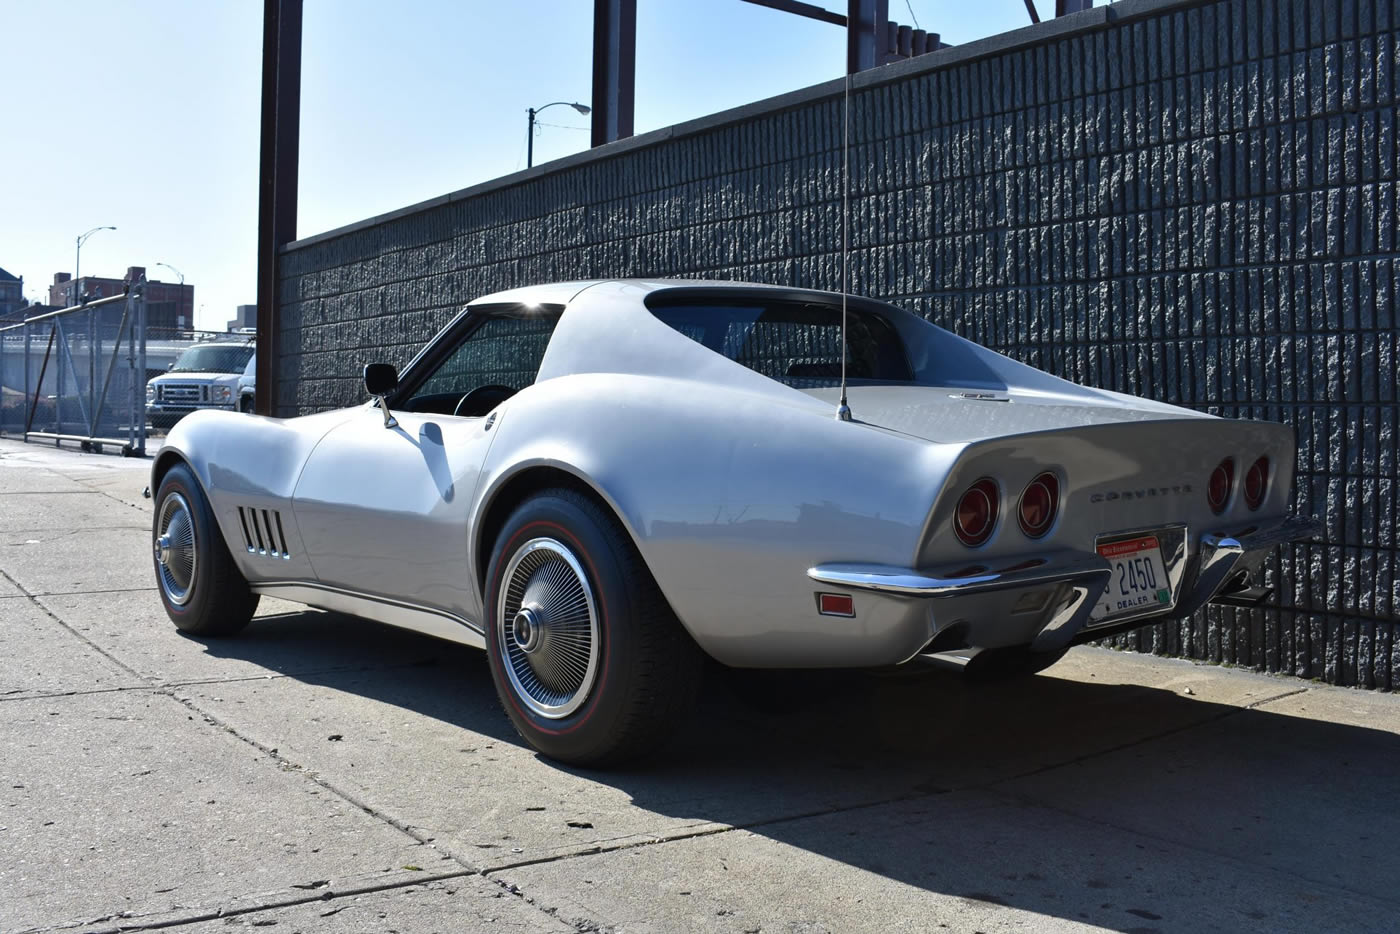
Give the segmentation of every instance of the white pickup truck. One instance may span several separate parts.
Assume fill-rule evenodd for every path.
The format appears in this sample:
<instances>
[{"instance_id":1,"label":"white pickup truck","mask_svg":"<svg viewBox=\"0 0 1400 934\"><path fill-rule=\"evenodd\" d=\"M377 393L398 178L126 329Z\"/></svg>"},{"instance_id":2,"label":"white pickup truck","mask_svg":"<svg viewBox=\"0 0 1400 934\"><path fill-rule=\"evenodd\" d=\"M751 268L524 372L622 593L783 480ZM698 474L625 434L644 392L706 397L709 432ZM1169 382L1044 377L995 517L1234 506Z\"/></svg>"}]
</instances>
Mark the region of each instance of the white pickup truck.
<instances>
[{"instance_id":1,"label":"white pickup truck","mask_svg":"<svg viewBox=\"0 0 1400 934\"><path fill-rule=\"evenodd\" d=\"M234 341L213 341L196 344L183 352L168 372L148 381L146 389L146 411L149 424L154 428L168 429L189 412L206 408L239 410L244 374L254 356L255 344L250 340Z\"/></svg>"}]
</instances>

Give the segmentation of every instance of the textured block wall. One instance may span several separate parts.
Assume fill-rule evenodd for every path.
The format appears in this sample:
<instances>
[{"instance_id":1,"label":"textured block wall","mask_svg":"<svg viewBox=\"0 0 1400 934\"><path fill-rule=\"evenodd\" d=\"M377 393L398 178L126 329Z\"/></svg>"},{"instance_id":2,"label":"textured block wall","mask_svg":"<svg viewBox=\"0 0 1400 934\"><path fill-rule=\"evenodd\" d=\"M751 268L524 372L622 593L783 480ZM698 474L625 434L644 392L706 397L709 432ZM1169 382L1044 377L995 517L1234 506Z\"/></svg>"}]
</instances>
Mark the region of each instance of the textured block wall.
<instances>
[{"instance_id":1,"label":"textured block wall","mask_svg":"<svg viewBox=\"0 0 1400 934\"><path fill-rule=\"evenodd\" d=\"M1118 638L1121 646L1387 689L1400 682L1400 576L1396 530L1397 407L1396 102L1400 97L1400 4L1395 0L1128 1L861 75L852 91L851 289L904 305L972 339L1073 380L1226 415L1277 419L1295 426L1301 447L1296 506L1327 521L1323 539L1288 549L1269 569L1276 596L1264 610L1211 609L1195 618ZM284 415L356 402L359 364L376 358L401 364L468 299L500 288L569 278L654 275L743 279L833 289L840 285L841 84L836 82L598 150L294 244L283 254L280 395Z\"/></svg>"}]
</instances>

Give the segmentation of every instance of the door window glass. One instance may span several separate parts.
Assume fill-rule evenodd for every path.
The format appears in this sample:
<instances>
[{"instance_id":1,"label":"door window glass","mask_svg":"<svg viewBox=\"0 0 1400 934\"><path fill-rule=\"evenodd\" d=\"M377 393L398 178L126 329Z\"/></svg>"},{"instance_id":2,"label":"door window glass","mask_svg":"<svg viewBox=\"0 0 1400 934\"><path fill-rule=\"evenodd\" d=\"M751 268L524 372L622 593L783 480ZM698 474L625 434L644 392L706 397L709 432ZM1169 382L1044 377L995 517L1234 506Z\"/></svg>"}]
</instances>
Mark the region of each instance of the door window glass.
<instances>
[{"instance_id":1,"label":"door window glass","mask_svg":"<svg viewBox=\"0 0 1400 934\"><path fill-rule=\"evenodd\" d=\"M485 318L415 391L404 407L411 411L455 412L458 401L471 391L489 386L505 387L517 391L534 383L558 317L552 314L525 316L493 316Z\"/></svg>"}]
</instances>

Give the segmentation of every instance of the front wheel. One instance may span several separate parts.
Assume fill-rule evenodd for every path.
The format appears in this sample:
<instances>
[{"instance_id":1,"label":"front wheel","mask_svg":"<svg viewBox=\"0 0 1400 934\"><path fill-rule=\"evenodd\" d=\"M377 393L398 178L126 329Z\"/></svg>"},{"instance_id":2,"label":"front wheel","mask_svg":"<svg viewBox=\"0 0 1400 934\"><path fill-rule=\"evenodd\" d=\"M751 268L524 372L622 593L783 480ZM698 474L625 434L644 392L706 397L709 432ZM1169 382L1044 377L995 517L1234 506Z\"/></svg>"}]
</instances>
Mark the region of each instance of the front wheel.
<instances>
[{"instance_id":1,"label":"front wheel","mask_svg":"<svg viewBox=\"0 0 1400 934\"><path fill-rule=\"evenodd\" d=\"M531 746L554 759L580 765L603 766L633 759L657 745L688 713L698 691L702 656L669 607L626 532L612 514L591 499L572 490L555 489L532 496L514 512L497 538L487 575L487 645L493 681L512 724Z\"/></svg>"},{"instance_id":2,"label":"front wheel","mask_svg":"<svg viewBox=\"0 0 1400 934\"><path fill-rule=\"evenodd\" d=\"M160 597L168 615L179 630L198 636L226 636L240 631L251 619L259 601L235 565L217 525L207 498L187 465L181 463L171 468L161 481L156 497L152 536L153 559Z\"/></svg>"}]
</instances>

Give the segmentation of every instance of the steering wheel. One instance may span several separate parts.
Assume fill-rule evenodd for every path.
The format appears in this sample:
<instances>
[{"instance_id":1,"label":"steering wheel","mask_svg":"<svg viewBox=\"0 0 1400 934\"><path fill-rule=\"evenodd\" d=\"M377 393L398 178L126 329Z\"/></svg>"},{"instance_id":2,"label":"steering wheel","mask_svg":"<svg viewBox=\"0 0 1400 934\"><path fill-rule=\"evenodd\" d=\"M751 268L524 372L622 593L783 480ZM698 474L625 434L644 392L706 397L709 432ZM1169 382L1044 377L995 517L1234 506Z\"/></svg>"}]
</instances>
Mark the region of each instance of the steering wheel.
<instances>
[{"instance_id":1,"label":"steering wheel","mask_svg":"<svg viewBox=\"0 0 1400 934\"><path fill-rule=\"evenodd\" d=\"M453 416L476 416L485 414L518 391L513 387L497 384L489 384L474 388L462 396L453 410Z\"/></svg>"}]
</instances>

